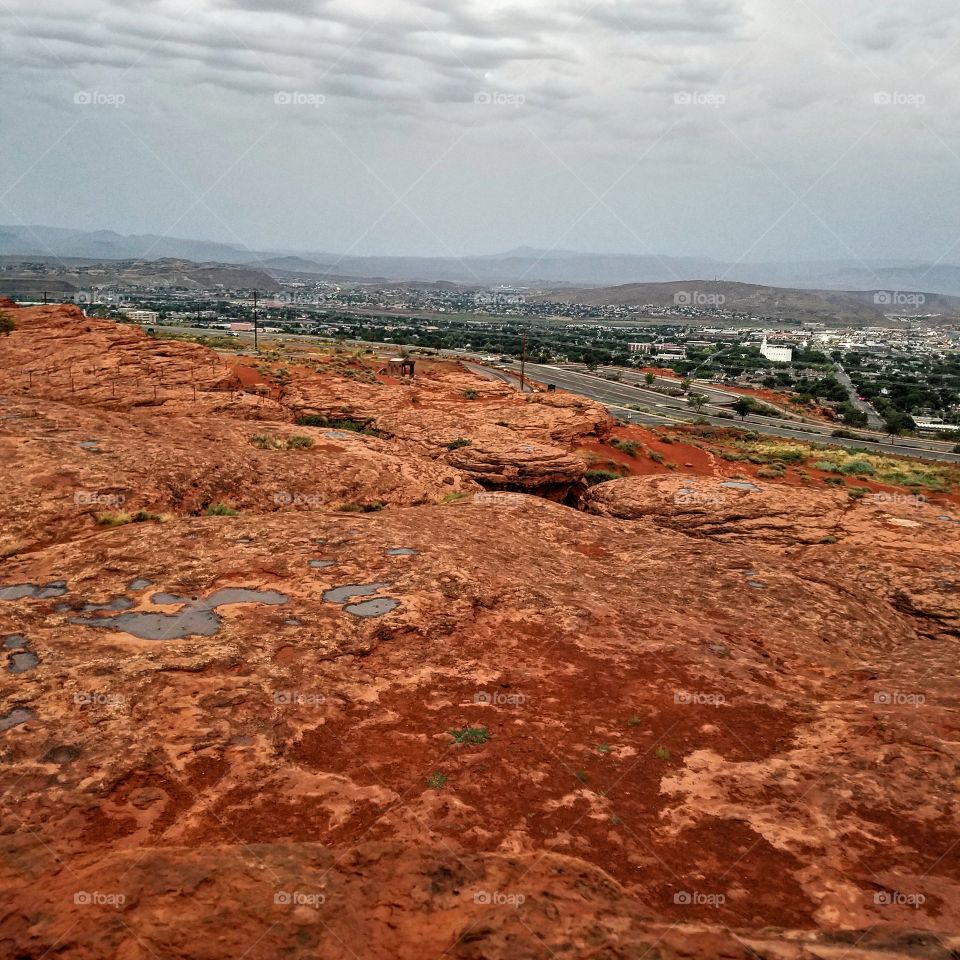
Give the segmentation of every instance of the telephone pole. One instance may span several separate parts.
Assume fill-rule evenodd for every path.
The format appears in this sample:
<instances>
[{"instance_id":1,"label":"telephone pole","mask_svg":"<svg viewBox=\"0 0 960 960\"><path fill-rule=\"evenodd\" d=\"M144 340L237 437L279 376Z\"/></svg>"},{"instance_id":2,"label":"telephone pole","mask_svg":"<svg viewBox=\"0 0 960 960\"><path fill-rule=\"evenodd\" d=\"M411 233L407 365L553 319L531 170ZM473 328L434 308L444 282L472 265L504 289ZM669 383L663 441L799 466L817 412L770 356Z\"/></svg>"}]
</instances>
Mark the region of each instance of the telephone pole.
<instances>
[{"instance_id":1,"label":"telephone pole","mask_svg":"<svg viewBox=\"0 0 960 960\"><path fill-rule=\"evenodd\" d=\"M254 295L253 318L255 342L255 352L259 352L258 339L258 328L257 311L258 291L254 290Z\"/></svg>"},{"instance_id":2,"label":"telephone pole","mask_svg":"<svg viewBox=\"0 0 960 960\"><path fill-rule=\"evenodd\" d=\"M524 393L526 389L525 382L525 365L526 355L527 333L522 333L521 352L521 393Z\"/></svg>"}]
</instances>

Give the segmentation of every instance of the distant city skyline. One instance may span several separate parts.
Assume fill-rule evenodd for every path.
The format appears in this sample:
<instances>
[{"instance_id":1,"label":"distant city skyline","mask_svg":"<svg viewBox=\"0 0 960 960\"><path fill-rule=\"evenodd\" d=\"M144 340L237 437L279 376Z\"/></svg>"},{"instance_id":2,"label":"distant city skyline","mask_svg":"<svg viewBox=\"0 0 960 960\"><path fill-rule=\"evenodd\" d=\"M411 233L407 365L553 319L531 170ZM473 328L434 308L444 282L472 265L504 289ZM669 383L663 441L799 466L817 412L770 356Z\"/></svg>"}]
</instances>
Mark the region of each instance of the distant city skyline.
<instances>
[{"instance_id":1,"label":"distant city skyline","mask_svg":"<svg viewBox=\"0 0 960 960\"><path fill-rule=\"evenodd\" d=\"M505 0L501 3L375 0L163 0L133 4L110 0L7 0L0 8L0 221L211 240L257 250L328 251L345 256L481 257L524 246L598 253L713 258L727 263L903 260L950 264L960 263L960 106L955 97L959 11L945 1L831 4L821 0L784 5L771 0Z\"/></svg>"}]
</instances>

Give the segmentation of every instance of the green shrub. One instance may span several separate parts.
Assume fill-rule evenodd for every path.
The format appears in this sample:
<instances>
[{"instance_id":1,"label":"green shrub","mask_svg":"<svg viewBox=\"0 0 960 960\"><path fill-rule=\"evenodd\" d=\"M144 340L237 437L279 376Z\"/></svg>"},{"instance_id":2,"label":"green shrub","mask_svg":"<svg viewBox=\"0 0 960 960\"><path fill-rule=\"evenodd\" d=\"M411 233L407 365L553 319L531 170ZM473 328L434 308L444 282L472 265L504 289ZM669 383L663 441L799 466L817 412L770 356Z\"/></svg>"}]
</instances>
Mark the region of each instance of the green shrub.
<instances>
[{"instance_id":1,"label":"green shrub","mask_svg":"<svg viewBox=\"0 0 960 960\"><path fill-rule=\"evenodd\" d=\"M291 435L286 442L287 449L308 449L314 447L314 441L311 437L300 435Z\"/></svg>"},{"instance_id":2,"label":"green shrub","mask_svg":"<svg viewBox=\"0 0 960 960\"><path fill-rule=\"evenodd\" d=\"M114 527L124 525L130 523L133 519L130 514L124 513L106 513L97 515L96 520L97 524L101 526Z\"/></svg>"},{"instance_id":3,"label":"green shrub","mask_svg":"<svg viewBox=\"0 0 960 960\"><path fill-rule=\"evenodd\" d=\"M649 458L656 463L661 464L665 461L663 455L656 451L651 450L648 454Z\"/></svg>"},{"instance_id":4,"label":"green shrub","mask_svg":"<svg viewBox=\"0 0 960 960\"><path fill-rule=\"evenodd\" d=\"M453 742L458 744L479 745L486 743L490 740L490 735L486 727L466 727L459 729L452 729L448 731L453 738Z\"/></svg>"},{"instance_id":5,"label":"green shrub","mask_svg":"<svg viewBox=\"0 0 960 960\"><path fill-rule=\"evenodd\" d=\"M636 457L639 450L639 445L636 441L630 440L624 440L615 438L610 441L611 446L631 457Z\"/></svg>"},{"instance_id":6,"label":"green shrub","mask_svg":"<svg viewBox=\"0 0 960 960\"><path fill-rule=\"evenodd\" d=\"M239 511L223 503L216 503L207 506L205 512L206 516L218 516L235 517L239 515Z\"/></svg>"},{"instance_id":7,"label":"green shrub","mask_svg":"<svg viewBox=\"0 0 960 960\"><path fill-rule=\"evenodd\" d=\"M866 476L875 474L876 470L871 464L866 461L860 460L852 460L842 466L842 472L848 475Z\"/></svg>"},{"instance_id":8,"label":"green shrub","mask_svg":"<svg viewBox=\"0 0 960 960\"><path fill-rule=\"evenodd\" d=\"M459 437L446 444L447 449L452 451L471 445L472 441L465 438Z\"/></svg>"},{"instance_id":9,"label":"green shrub","mask_svg":"<svg viewBox=\"0 0 960 960\"><path fill-rule=\"evenodd\" d=\"M602 469L593 469L586 472L585 477L587 484L591 486L610 481L620 479L620 474L610 470Z\"/></svg>"},{"instance_id":10,"label":"green shrub","mask_svg":"<svg viewBox=\"0 0 960 960\"><path fill-rule=\"evenodd\" d=\"M471 389L463 390L463 397L468 400L474 400L478 399L479 393L475 390Z\"/></svg>"}]
</instances>

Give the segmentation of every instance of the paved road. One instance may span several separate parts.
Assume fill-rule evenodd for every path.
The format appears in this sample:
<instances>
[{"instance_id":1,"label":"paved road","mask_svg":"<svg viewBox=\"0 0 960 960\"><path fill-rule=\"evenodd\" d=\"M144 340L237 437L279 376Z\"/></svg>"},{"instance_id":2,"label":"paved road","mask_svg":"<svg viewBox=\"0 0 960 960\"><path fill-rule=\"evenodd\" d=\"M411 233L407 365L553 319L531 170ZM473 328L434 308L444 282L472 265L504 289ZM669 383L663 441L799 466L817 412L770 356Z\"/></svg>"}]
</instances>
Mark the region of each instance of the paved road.
<instances>
[{"instance_id":1,"label":"paved road","mask_svg":"<svg viewBox=\"0 0 960 960\"><path fill-rule=\"evenodd\" d=\"M539 382L552 383L561 388L603 403L619 418L633 423L668 425L691 421L699 416L680 398L672 398L650 391L644 391L628 384L612 382L592 375L551 366L527 363L527 374ZM852 440L830 435L829 427L816 429L807 424L750 415L743 423L744 427L769 435L854 449L858 448L904 456L912 456L960 463L960 455L942 445L925 444L921 441L902 441L885 438L875 444L861 439ZM740 422L712 415L706 409L702 417L711 424L724 427L739 426ZM642 412L629 409L630 405L640 403L648 409Z\"/></svg>"},{"instance_id":2,"label":"paved road","mask_svg":"<svg viewBox=\"0 0 960 960\"><path fill-rule=\"evenodd\" d=\"M711 401L701 415L689 407L685 398L674 398L630 383L633 373L619 370L621 382L616 382L567 366L561 367L527 362L526 377L541 383L552 383L560 388L602 403L617 417L628 422L651 426L679 425L701 418L714 425L723 427L740 426L769 435L808 442L960 463L960 454L953 453L951 443L913 439L892 439L880 434L871 435L880 442L861 439L853 440L831 436L832 426L752 414L743 423L718 416L721 407L739 396L696 380L696 390L707 395ZM436 355L466 360L471 369L484 370L488 376L519 388L519 373L479 363L480 356L453 350L437 350ZM331 338L282 333L260 333L260 340L277 340L331 342ZM224 332L205 328L155 325L158 330L208 336L222 336ZM392 351L399 351L402 345L345 340L351 346ZM247 348L253 339L252 333L243 333L236 338L238 348ZM648 409L642 411L631 410L630 405L642 405ZM871 436L870 432L860 431L857 436ZM660 380L664 385L674 383L669 380Z\"/></svg>"}]
</instances>

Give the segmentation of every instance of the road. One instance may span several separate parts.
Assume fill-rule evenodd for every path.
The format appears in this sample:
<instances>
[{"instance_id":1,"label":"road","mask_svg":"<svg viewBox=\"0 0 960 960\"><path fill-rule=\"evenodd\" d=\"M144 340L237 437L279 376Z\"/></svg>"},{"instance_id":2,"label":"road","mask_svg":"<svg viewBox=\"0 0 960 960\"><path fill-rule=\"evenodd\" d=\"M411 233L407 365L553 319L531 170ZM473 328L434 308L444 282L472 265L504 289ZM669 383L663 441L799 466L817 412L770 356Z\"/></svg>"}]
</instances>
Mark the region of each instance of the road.
<instances>
[{"instance_id":1,"label":"road","mask_svg":"<svg viewBox=\"0 0 960 960\"><path fill-rule=\"evenodd\" d=\"M563 367L527 362L526 369L527 378L543 384L551 383L560 388L604 404L618 419L647 426L671 426L687 424L699 419L724 428L740 426L767 435L852 449L864 449L896 455L960 463L960 454L953 452L953 443L912 438L894 438L868 431L855 431L857 440L832 436L833 426L802 419L786 413L778 417L752 414L741 422L718 415L739 396L702 381L694 381L694 391L707 395L710 401L700 414L689 406L685 397L671 397L640 385L641 375L617 368L621 382L612 381L567 364ZM469 369L490 379L500 380L519 390L519 374L496 365L480 364L480 355L451 350L436 350L437 355L465 361ZM221 337L224 331L198 327L163 326L154 324L154 328L165 332ZM284 333L260 333L260 340L316 341L329 344L332 339ZM403 348L400 344L345 340L349 346L397 351ZM253 339L252 333L243 333L236 339L238 348L247 348ZM677 381L657 377L661 385L677 386ZM629 409L634 405L644 405L645 411Z\"/></svg>"}]
</instances>

